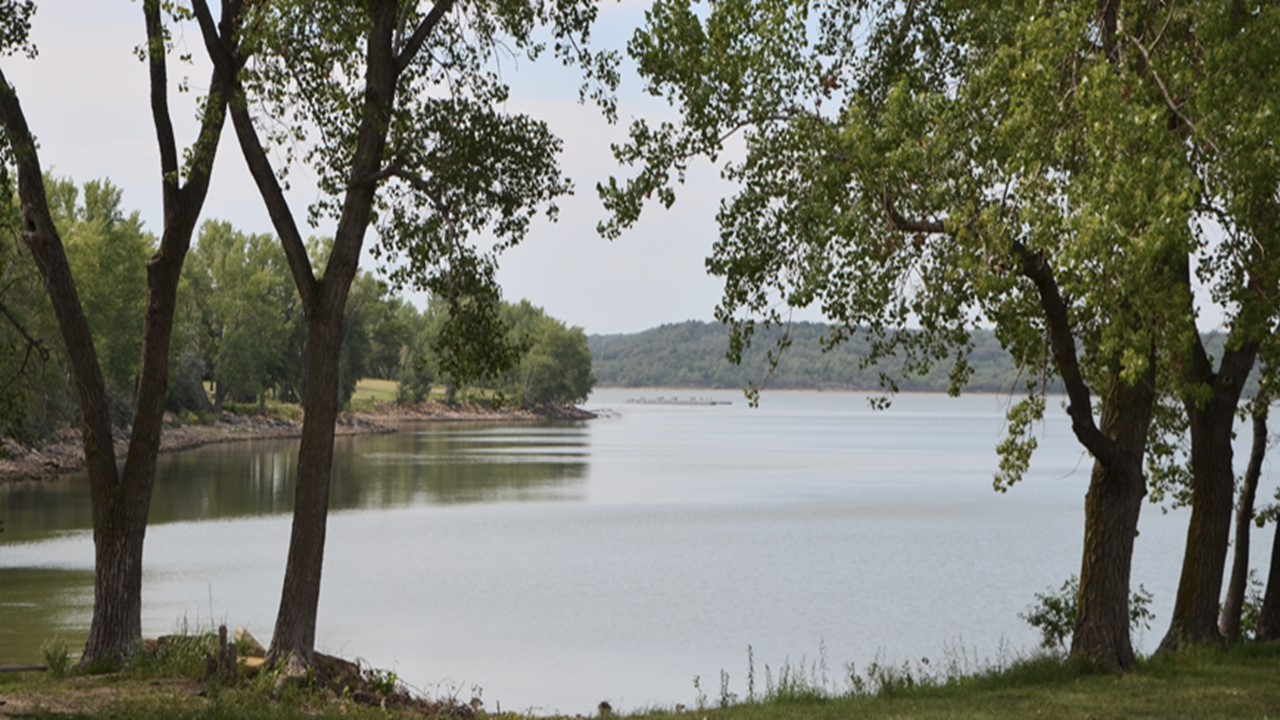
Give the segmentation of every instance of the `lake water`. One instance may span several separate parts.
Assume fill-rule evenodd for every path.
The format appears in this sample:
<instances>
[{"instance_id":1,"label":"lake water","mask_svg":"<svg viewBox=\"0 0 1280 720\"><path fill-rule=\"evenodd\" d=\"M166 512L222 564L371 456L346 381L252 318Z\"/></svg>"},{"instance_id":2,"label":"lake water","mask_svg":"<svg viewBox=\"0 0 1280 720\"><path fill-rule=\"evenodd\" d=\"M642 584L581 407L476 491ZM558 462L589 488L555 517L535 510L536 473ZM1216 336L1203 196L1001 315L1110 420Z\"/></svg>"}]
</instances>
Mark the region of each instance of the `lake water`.
<instances>
[{"instance_id":1,"label":"lake water","mask_svg":"<svg viewBox=\"0 0 1280 720\"><path fill-rule=\"evenodd\" d=\"M469 698L476 687L490 709L589 712L603 699L622 709L697 703L694 677L714 703L725 671L733 693L746 694L747 648L752 646L759 690L765 667L825 664L836 686L846 663L995 660L1034 648L1038 636L1017 617L1038 593L1078 572L1088 460L1073 440L1063 410L1053 401L1032 471L1026 481L1002 496L990 487L1007 397L900 395L888 411L871 411L864 394L767 392L754 410L735 392L697 393L733 403L716 406L639 405L627 398L677 395L677 391L601 390L586 405L604 416L589 422L503 425L447 424L408 426L395 435L339 438L317 648L391 669L415 687ZM221 623L244 625L266 642L274 620L289 533L296 440L216 445L162 456L146 549L143 622L147 636ZM0 663L39 661L41 642L58 635L74 648L83 642L91 606L93 556L88 495L83 476L0 488ZM1136 545L1134 579L1154 594L1157 621L1138 643L1149 651L1165 628L1177 582L1187 515L1147 506ZM1254 534L1255 567L1265 567L1271 528Z\"/></svg>"}]
</instances>

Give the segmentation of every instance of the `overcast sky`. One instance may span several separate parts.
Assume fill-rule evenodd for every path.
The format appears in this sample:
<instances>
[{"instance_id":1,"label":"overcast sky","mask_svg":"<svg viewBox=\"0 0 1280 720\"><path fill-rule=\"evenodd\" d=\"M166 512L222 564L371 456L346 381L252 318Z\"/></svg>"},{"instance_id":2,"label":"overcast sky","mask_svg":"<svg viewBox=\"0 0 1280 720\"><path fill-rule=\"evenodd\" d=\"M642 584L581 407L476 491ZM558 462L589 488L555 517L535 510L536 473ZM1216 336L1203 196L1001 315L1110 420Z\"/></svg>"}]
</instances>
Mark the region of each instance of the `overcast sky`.
<instances>
[{"instance_id":1,"label":"overcast sky","mask_svg":"<svg viewBox=\"0 0 1280 720\"><path fill-rule=\"evenodd\" d=\"M714 213L729 188L707 164L695 165L674 209L650 208L639 225L615 242L603 241L594 230L603 213L594 189L596 182L618 172L609 149L610 142L622 139L631 117L666 112L661 104L643 96L638 78L627 72L620 98L618 127L609 126L594 107L577 104L577 75L552 63L505 62L502 70L514 89L507 109L544 119L566 142L561 166L576 184L576 195L562 200L559 223L540 222L522 245L508 252L501 260L500 280L508 300L526 298L562 320L593 333L631 332L685 319L710 319L721 289L719 281L706 275L703 263L717 235ZM123 189L125 208L139 210L149 230L158 233L162 225L158 153L149 109L146 67L133 53L145 37L141 4L127 0L61 0L40 3L32 28L39 55L33 62L17 56L1 60L40 144L42 164L53 173L79 182L106 177ZM224 219L248 233L273 231L227 123L203 217ZM641 19L647 2L604 3L595 35L599 46L621 48ZM192 95L170 97L180 145L189 144L196 128ZM295 170L291 203L300 219L315 194L307 172ZM207 69L170 63L171 81L188 75L194 95L207 89ZM190 52L199 63L204 53L194 26L178 30L178 52Z\"/></svg>"},{"instance_id":2,"label":"overcast sky","mask_svg":"<svg viewBox=\"0 0 1280 720\"><path fill-rule=\"evenodd\" d=\"M695 162L672 210L650 207L639 224L617 241L602 240L594 229L604 214L595 191L596 182L624 171L616 166L608 145L625 138L625 128L633 117L672 116L662 102L643 95L640 80L624 66L617 127L608 125L594 107L577 104L578 75L551 59L534 64L507 59L501 68L513 91L507 108L545 120L566 143L561 166L577 186L575 196L562 199L559 223L539 221L523 244L503 255L499 277L507 300L528 299L554 316L591 333L633 332L684 319L711 319L722 288L718 279L706 276L704 262L718 234L714 218L720 199L733 191L708 164ZM32 28L40 56L33 62L22 57L0 58L40 143L42 163L53 173L79 182L106 177L123 189L125 208L139 210L149 230L158 233L162 223L158 153L149 109L146 66L134 55L145 34L140 3L128 0L59 0L41 3ZM224 220L247 232L274 232L227 123L203 217ZM195 134L194 94L205 91L208 75L196 27L176 28L177 51L192 53L197 66L169 65L172 82L188 76L193 94L170 94L180 144L187 145ZM641 20L648 1L604 1L594 36L598 47L621 49ZM291 205L299 219L316 196L309 172L300 167L292 175ZM1222 313L1198 287L1202 331L1222 326ZM821 320L816 310L796 314L796 319ZM365 241L366 249L376 240L372 231Z\"/></svg>"}]
</instances>

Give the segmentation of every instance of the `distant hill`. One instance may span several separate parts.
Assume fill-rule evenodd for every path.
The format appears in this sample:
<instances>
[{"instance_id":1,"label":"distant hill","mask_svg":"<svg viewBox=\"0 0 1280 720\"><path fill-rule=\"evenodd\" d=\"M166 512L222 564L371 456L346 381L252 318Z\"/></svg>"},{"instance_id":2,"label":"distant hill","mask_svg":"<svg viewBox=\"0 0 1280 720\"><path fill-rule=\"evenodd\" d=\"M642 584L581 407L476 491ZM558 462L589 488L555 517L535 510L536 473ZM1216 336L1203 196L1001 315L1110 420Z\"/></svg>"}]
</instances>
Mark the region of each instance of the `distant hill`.
<instances>
[{"instance_id":1,"label":"distant hill","mask_svg":"<svg viewBox=\"0 0 1280 720\"><path fill-rule=\"evenodd\" d=\"M760 329L741 365L733 365L724 358L728 349L728 329L720 323L689 321L661 326L637 333L587 336L594 372L598 386L704 388L742 388L753 382L772 389L818 389L881 390L877 367L859 368L867 352L867 342L859 337L851 338L829 352L822 353L820 342L830 327L820 323L793 323L790 329L792 342L772 376L767 376L766 352L774 347L780 330L770 334ZM1010 356L1001 348L992 331L980 330L973 333L974 349L968 359L975 372L964 390L972 392L1010 392L1023 388ZM901 391L946 392L951 363L941 363L925 377L898 378L892 362L884 367L897 380ZM1205 348L1215 366L1225 343L1225 333L1215 331L1204 334ZM1256 392L1259 370L1255 365L1243 393L1248 398ZM1060 390L1060 382L1055 382L1051 389Z\"/></svg>"},{"instance_id":2,"label":"distant hill","mask_svg":"<svg viewBox=\"0 0 1280 720\"><path fill-rule=\"evenodd\" d=\"M866 353L867 344L862 338L852 338L829 352L822 352L819 340L828 332L828 325L817 323L793 323L790 329L792 342L772 376L767 377L766 351L774 346L777 335L759 331L741 365L733 365L724 358L728 347L728 328L718 323L688 321L659 327L633 334L592 335L587 338L598 386L647 387L740 388L752 382L776 389L837 389L878 390L880 386L877 368L859 369L859 361ZM974 334L975 349L968 360L975 370L968 391L1008 391L1019 386L1013 362L989 330ZM899 384L902 391L946 391L950 364L936 366L927 377L902 379Z\"/></svg>"}]
</instances>

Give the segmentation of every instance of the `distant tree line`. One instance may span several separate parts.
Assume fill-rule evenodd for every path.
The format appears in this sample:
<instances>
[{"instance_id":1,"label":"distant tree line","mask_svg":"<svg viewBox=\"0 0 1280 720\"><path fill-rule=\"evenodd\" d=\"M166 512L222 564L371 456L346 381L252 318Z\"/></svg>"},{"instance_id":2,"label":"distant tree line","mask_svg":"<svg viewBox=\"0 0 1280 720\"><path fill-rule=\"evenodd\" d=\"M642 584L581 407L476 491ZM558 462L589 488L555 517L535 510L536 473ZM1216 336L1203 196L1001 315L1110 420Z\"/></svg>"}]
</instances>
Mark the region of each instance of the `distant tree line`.
<instances>
[{"instance_id":1,"label":"distant tree line","mask_svg":"<svg viewBox=\"0 0 1280 720\"><path fill-rule=\"evenodd\" d=\"M873 361L871 342L865 334L853 333L841 342L832 342L835 326L813 322L796 322L784 327L758 328L756 341L744 350L740 363L728 360L730 329L722 323L694 321L666 324L636 333L588 335L596 381L603 386L634 387L741 388L756 386L775 389L899 390L909 392L947 392L951 386L952 365L940 362L922 374L900 373L901 361L892 355ZM964 388L971 392L1020 392L1023 374L991 330L975 329L970 336L972 348L965 360L970 377ZM1203 339L1210 355L1220 354L1226 338L1222 333L1210 333ZM1061 392L1060 380L1049 383L1049 391ZM1256 369L1246 387L1256 391Z\"/></svg>"},{"instance_id":2,"label":"distant tree line","mask_svg":"<svg viewBox=\"0 0 1280 720\"><path fill-rule=\"evenodd\" d=\"M868 364L869 346L865 338L856 337L832 347L823 343L832 330L826 323L794 322L786 331L789 336L785 351L774 351L777 362L771 369L769 351L783 335L783 329L761 330L761 340L746 350L739 364L726 359L730 330L721 323L686 321L630 334L592 335L588 337L597 381L605 386L735 388L757 385L777 389L880 389L882 376L893 359ZM974 374L967 388L974 391L1009 391L1018 381L1018 369L991 332L978 331L973 334L974 348L968 360ZM938 366L925 375L905 377L897 381L897 388L904 391L945 392L949 386L948 367Z\"/></svg>"},{"instance_id":3,"label":"distant tree line","mask_svg":"<svg viewBox=\"0 0 1280 720\"><path fill-rule=\"evenodd\" d=\"M168 411L201 414L222 411L227 403L263 405L269 400L298 403L306 391L304 368L306 334L302 310L279 242L272 235L244 233L223 220L204 222L181 276L170 356ZM568 327L529 302L501 303L496 318L505 329L506 366L499 372L462 383L441 366L440 351L447 307L434 299L421 311L366 270L355 277L345 311L339 376L341 402L348 404L361 377L399 381L398 402L419 403L437 386L451 401L463 390L480 390L502 403L529 407L582 402L593 385L591 359L583 330ZM71 180L46 178L47 191L101 361L114 425L127 426L141 356L147 259L155 250L157 238L145 230L137 212L124 211L121 191L108 181L91 181L78 188ZM51 306L34 265L12 233L0 245L0 378L0 419L3 435L29 442L42 440L78 417L74 392ZM328 251L328 239L312 238L310 251L322 256ZM5 206L10 219L18 217L16 203Z\"/></svg>"}]
</instances>

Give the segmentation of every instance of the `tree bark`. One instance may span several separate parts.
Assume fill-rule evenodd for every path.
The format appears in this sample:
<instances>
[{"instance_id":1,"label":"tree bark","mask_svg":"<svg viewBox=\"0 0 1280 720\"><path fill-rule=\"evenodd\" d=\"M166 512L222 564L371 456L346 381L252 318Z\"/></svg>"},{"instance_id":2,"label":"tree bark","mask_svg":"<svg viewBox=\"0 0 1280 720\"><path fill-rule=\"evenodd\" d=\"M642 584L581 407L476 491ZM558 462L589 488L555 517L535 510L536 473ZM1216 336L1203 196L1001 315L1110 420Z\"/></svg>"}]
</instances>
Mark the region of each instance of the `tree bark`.
<instances>
[{"instance_id":1,"label":"tree bark","mask_svg":"<svg viewBox=\"0 0 1280 720\"><path fill-rule=\"evenodd\" d=\"M1073 658L1082 658L1111 670L1126 671L1135 665L1130 629L1129 602L1132 552L1142 501L1146 493L1143 460L1147 432L1151 422L1155 396L1154 389L1149 377L1134 386L1115 377L1102 405L1100 431L1118 445L1119 452L1111 460L1096 459L1085 504L1085 531L1076 622L1070 653Z\"/></svg>"},{"instance_id":2,"label":"tree bark","mask_svg":"<svg viewBox=\"0 0 1280 720\"><path fill-rule=\"evenodd\" d=\"M269 655L274 663L291 656L310 666L314 661L314 646L328 512L334 436L339 405L340 360L346 302L358 267L358 259L371 216L376 182L370 180L380 169L395 95L396 59L392 41L396 16L395 2L375 3L370 31L364 105L353 166L331 254L307 315L307 363L303 426L290 548L278 614ZM295 277L303 274L295 267Z\"/></svg>"},{"instance_id":3,"label":"tree bark","mask_svg":"<svg viewBox=\"0 0 1280 720\"><path fill-rule=\"evenodd\" d=\"M1260 642L1280 641L1280 530L1274 535L1267 583L1259 616L1258 627L1254 638ZM1261 427L1264 438L1266 434L1265 418ZM1256 453L1258 440L1255 434L1254 447ZM1259 429L1255 415L1255 433ZM1265 454L1266 441L1261 446ZM1259 465L1265 456L1258 457Z\"/></svg>"},{"instance_id":4,"label":"tree bark","mask_svg":"<svg viewBox=\"0 0 1280 720\"><path fill-rule=\"evenodd\" d=\"M1160 650L1173 650L1189 644L1220 644L1225 640L1219 628L1219 603L1229 542L1235 482L1232 445L1235 414L1245 379L1253 365L1257 352L1257 343L1235 343L1236 347L1225 351L1218 372L1213 373L1206 354L1197 336L1191 365L1192 381L1210 386L1211 396L1203 406L1190 399L1186 404L1191 434L1191 455L1192 509L1178 591L1170 626L1160 645ZM1235 338L1228 337L1228 347L1232 348Z\"/></svg>"},{"instance_id":5,"label":"tree bark","mask_svg":"<svg viewBox=\"0 0 1280 720\"><path fill-rule=\"evenodd\" d=\"M1226 596L1223 602L1219 628L1226 642L1233 644L1240 640L1243 606L1248 587L1250 540L1257 486L1260 478L1262 463L1265 457L1267 445L1269 399L1260 396L1255 401L1252 417L1252 443L1249 461L1243 481L1236 510L1235 539L1232 568Z\"/></svg>"},{"instance_id":6,"label":"tree bark","mask_svg":"<svg viewBox=\"0 0 1280 720\"><path fill-rule=\"evenodd\" d=\"M338 368L341 346L342 312L333 317L326 317L317 312L308 317L308 359L306 371L309 388L304 401L304 415L290 545L280 604L271 644L270 656L277 661L290 654L308 665L312 663L326 533L333 451L334 430L338 408Z\"/></svg>"},{"instance_id":7,"label":"tree bark","mask_svg":"<svg viewBox=\"0 0 1280 720\"><path fill-rule=\"evenodd\" d=\"M1268 580L1259 617L1258 627L1254 639L1259 642L1270 642L1280 640L1280 530L1274 534L1270 563L1268 573Z\"/></svg>"}]
</instances>

